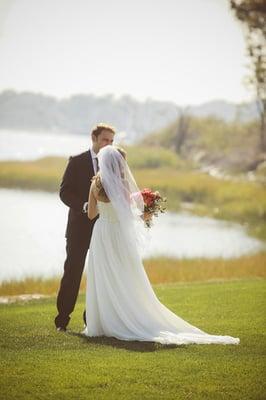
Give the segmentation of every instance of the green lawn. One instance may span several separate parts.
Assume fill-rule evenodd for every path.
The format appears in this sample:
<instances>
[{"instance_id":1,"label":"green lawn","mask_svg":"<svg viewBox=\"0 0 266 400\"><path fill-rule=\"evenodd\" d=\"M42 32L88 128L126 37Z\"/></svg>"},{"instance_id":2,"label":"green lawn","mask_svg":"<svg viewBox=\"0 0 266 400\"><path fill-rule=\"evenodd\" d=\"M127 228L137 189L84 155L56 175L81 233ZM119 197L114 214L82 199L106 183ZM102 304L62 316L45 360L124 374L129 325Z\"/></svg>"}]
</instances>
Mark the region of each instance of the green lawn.
<instances>
[{"instance_id":1,"label":"green lawn","mask_svg":"<svg viewBox=\"0 0 266 400\"><path fill-rule=\"evenodd\" d=\"M4 400L13 399L19 400L42 399L142 399L193 399L197 400L234 399L263 399L266 392L263 370L265 366L265 279L243 279L221 282L204 283L162 284L154 286L156 294L164 304L183 318L209 333L240 337L240 345L199 345L163 346L159 344L138 342L125 342L110 338L85 339L78 334L82 329L81 315L85 299L81 294L72 319L69 333L56 333L53 324L53 318L55 314L55 297L39 301L1 305L0 310L1 375L0 398Z\"/></svg>"}]
</instances>

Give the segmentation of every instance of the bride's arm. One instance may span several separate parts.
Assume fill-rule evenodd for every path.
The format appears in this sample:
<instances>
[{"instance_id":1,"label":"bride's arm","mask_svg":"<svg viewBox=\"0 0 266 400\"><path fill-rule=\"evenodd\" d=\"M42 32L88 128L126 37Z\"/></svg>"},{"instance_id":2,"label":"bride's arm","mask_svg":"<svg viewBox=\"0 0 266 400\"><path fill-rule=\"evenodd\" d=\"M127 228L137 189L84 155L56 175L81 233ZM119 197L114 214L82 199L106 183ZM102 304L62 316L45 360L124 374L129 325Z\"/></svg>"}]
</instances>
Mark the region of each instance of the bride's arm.
<instances>
[{"instance_id":1,"label":"bride's arm","mask_svg":"<svg viewBox=\"0 0 266 400\"><path fill-rule=\"evenodd\" d=\"M97 203L95 195L94 186L95 186L94 182L91 183L88 201L88 210L87 214L89 219L91 220L95 218L98 214Z\"/></svg>"}]
</instances>

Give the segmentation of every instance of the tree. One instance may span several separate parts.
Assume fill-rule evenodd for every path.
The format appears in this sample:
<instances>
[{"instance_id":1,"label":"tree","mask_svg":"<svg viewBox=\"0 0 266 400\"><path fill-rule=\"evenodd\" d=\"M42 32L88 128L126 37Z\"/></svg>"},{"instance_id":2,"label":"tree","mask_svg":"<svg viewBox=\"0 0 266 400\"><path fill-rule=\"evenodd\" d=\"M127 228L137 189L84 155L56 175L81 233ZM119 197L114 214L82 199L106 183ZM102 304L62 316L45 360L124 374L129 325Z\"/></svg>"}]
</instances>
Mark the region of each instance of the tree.
<instances>
[{"instance_id":1,"label":"tree","mask_svg":"<svg viewBox=\"0 0 266 400\"><path fill-rule=\"evenodd\" d=\"M258 107L260 118L260 147L262 151L266 151L266 0L230 0L230 5L238 20L242 22L245 32L248 53L251 60L251 68L252 72L247 83L252 87L256 94Z\"/></svg>"},{"instance_id":2,"label":"tree","mask_svg":"<svg viewBox=\"0 0 266 400\"><path fill-rule=\"evenodd\" d=\"M187 113L188 108L180 110L179 116L178 123L174 140L175 144L175 153L180 154L182 150L182 146L184 145L187 139L189 131L189 127L190 119Z\"/></svg>"}]
</instances>

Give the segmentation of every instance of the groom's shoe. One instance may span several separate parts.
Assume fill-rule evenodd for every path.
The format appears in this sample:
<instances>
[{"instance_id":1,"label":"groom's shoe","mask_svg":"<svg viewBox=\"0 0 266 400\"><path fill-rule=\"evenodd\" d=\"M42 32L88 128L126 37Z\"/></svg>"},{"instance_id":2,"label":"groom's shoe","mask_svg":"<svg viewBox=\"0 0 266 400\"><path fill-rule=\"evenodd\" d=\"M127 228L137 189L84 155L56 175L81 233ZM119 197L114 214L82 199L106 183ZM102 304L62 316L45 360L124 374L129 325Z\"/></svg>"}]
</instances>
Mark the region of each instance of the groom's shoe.
<instances>
[{"instance_id":1,"label":"groom's shoe","mask_svg":"<svg viewBox=\"0 0 266 400\"><path fill-rule=\"evenodd\" d=\"M58 314L55 318L54 320L55 326L58 331L65 331L68 329L66 328L70 320L70 317L68 316L66 317Z\"/></svg>"},{"instance_id":2,"label":"groom's shoe","mask_svg":"<svg viewBox=\"0 0 266 400\"><path fill-rule=\"evenodd\" d=\"M59 332L66 332L67 330L67 328L65 327L58 327L55 329Z\"/></svg>"}]
</instances>

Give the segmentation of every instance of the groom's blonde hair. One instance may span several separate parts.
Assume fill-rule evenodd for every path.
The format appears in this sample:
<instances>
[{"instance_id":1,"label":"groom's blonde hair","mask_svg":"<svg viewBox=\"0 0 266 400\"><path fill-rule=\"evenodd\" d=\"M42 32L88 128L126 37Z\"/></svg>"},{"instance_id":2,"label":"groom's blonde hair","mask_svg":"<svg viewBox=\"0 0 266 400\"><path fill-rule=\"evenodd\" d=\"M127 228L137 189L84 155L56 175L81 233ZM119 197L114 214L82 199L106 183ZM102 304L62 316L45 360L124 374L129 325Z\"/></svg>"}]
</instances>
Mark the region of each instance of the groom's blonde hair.
<instances>
[{"instance_id":1,"label":"groom's blonde hair","mask_svg":"<svg viewBox=\"0 0 266 400\"><path fill-rule=\"evenodd\" d=\"M98 123L93 129L91 133L93 135L97 137L98 137L103 130L106 130L112 132L113 134L117 133L115 132L115 128L110 125L102 123Z\"/></svg>"}]
</instances>

